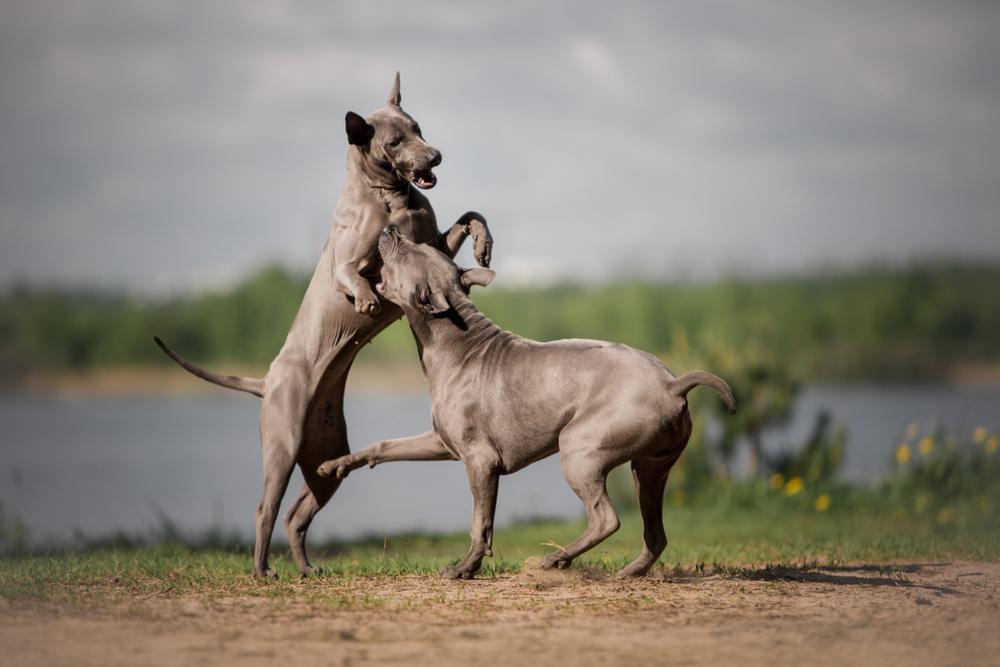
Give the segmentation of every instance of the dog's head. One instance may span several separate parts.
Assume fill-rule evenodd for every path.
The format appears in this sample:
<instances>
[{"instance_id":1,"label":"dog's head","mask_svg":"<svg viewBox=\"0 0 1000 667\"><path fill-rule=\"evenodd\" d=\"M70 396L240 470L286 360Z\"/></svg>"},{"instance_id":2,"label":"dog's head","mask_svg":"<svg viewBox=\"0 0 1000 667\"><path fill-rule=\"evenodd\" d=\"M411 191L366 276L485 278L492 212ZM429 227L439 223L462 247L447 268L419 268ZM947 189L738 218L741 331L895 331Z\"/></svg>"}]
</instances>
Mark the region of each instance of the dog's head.
<instances>
[{"instance_id":1,"label":"dog's head","mask_svg":"<svg viewBox=\"0 0 1000 667\"><path fill-rule=\"evenodd\" d=\"M401 236L396 228L390 225L385 228L379 238L378 248L382 260L381 281L376 286L377 291L390 301L400 306L407 314L418 313L427 316L440 316L450 311L457 302L457 296L466 296L473 285L488 286L496 275L492 270L484 268L460 269L448 256L428 245L415 243Z\"/></svg>"},{"instance_id":2,"label":"dog's head","mask_svg":"<svg viewBox=\"0 0 1000 667\"><path fill-rule=\"evenodd\" d=\"M422 189L430 189L438 182L432 170L441 162L442 157L440 151L425 141L418 123L409 115L401 109L400 81L398 71L386 105L374 112L366 119L353 112L348 112L346 116L346 129L349 143L357 147L382 171L389 175L400 184L411 183Z\"/></svg>"}]
</instances>

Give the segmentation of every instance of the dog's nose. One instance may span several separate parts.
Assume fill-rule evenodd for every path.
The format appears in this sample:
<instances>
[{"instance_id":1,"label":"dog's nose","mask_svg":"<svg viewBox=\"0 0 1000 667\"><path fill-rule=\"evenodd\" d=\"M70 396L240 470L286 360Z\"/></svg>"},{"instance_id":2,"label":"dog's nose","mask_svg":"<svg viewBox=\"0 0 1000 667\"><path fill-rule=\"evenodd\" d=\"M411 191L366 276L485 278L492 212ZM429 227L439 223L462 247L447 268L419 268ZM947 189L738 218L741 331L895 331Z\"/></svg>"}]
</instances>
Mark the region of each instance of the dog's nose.
<instances>
[{"instance_id":1,"label":"dog's nose","mask_svg":"<svg viewBox=\"0 0 1000 667\"><path fill-rule=\"evenodd\" d=\"M438 166L442 160L442 155L440 151L435 149L433 152L429 163L431 168Z\"/></svg>"}]
</instances>

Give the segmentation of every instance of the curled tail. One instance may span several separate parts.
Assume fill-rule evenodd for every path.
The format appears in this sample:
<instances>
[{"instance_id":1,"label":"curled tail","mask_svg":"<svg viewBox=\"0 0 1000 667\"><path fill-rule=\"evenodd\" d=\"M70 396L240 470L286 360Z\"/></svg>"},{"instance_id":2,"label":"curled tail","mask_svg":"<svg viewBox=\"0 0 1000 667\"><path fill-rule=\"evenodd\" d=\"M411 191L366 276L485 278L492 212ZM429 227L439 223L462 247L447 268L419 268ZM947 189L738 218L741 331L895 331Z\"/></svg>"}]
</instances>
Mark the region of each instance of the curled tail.
<instances>
[{"instance_id":1,"label":"curled tail","mask_svg":"<svg viewBox=\"0 0 1000 667\"><path fill-rule=\"evenodd\" d=\"M221 375L207 371L196 366L187 361L173 351L158 337L154 337L155 343L163 350L166 355L183 368L192 374L207 381L224 387L246 392L262 398L264 389L264 379L245 377Z\"/></svg>"},{"instance_id":2,"label":"curled tail","mask_svg":"<svg viewBox=\"0 0 1000 667\"><path fill-rule=\"evenodd\" d=\"M713 374L702 371L693 371L676 378L671 385L671 391L678 396L684 397L692 389L697 386L702 385L711 387L719 393L730 413L735 415L736 409L735 399L731 389L727 383Z\"/></svg>"}]
</instances>

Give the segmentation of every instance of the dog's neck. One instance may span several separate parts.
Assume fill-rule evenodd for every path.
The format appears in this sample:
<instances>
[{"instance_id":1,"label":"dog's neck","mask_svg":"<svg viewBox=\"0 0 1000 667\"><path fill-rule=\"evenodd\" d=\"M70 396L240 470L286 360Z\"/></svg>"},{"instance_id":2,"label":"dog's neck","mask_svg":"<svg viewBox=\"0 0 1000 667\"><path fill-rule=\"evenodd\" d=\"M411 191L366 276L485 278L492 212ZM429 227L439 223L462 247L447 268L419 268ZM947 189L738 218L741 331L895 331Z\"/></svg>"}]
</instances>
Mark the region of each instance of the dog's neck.
<instances>
[{"instance_id":1,"label":"dog's neck","mask_svg":"<svg viewBox=\"0 0 1000 667\"><path fill-rule=\"evenodd\" d=\"M448 296L453 308L443 315L429 315L409 309L405 310L417 343L422 367L432 386L435 380L432 369L445 369L449 375L461 370L465 363L479 355L484 348L500 337L508 337L512 335L503 331L476 308L475 304L465 295L456 292Z\"/></svg>"},{"instance_id":2,"label":"dog's neck","mask_svg":"<svg viewBox=\"0 0 1000 667\"><path fill-rule=\"evenodd\" d=\"M347 174L348 180L354 179L364 188L372 190L376 197L390 202L399 199L407 202L411 186L408 181L400 177L391 164L375 159L367 152L357 146L350 146L348 151L347 168Z\"/></svg>"}]
</instances>

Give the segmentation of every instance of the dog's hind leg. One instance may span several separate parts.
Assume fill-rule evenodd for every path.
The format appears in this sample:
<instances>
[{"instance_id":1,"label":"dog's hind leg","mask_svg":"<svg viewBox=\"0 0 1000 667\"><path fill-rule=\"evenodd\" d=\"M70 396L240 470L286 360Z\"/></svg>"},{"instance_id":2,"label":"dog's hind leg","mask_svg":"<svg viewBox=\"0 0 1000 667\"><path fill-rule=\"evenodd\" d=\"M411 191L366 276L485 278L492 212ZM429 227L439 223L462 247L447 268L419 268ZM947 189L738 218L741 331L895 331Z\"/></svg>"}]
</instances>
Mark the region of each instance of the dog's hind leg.
<instances>
[{"instance_id":1,"label":"dog's hind leg","mask_svg":"<svg viewBox=\"0 0 1000 667\"><path fill-rule=\"evenodd\" d=\"M340 485L340 480L333 478L321 478L311 469L301 466L302 472L306 480L298 497L286 514L284 522L293 558L300 573L304 576L315 574L315 569L310 565L305 546L307 531L314 517L332 497Z\"/></svg>"},{"instance_id":2,"label":"dog's hind leg","mask_svg":"<svg viewBox=\"0 0 1000 667\"><path fill-rule=\"evenodd\" d=\"M347 454L350 450L346 423L343 412L343 408L346 380L353 358L354 351L349 347L341 353L328 368L322 387L313 395L304 424L305 435L298 453L297 462L304 478L304 485L298 497L286 514L284 523L292 556L298 570L305 577L315 572L308 559L306 548L307 532L316 514L326 505L340 485L340 480L324 478L316 474L316 465L329 458Z\"/></svg>"},{"instance_id":3,"label":"dog's hind leg","mask_svg":"<svg viewBox=\"0 0 1000 667\"><path fill-rule=\"evenodd\" d=\"M664 459L647 458L634 460L631 464L640 511L643 521L644 530L643 535L644 547L641 553L634 561L618 572L617 577L644 576L666 548L668 541L662 517L664 491L670 470L678 456Z\"/></svg>"},{"instance_id":4,"label":"dog's hind leg","mask_svg":"<svg viewBox=\"0 0 1000 667\"><path fill-rule=\"evenodd\" d=\"M268 555L271 539L281 500L286 490L290 476L294 467L301 441L302 417L305 411L305 401L300 383L295 381L279 381L265 393L261 411L261 434L264 480L264 490L256 514L256 534L253 573L258 576L277 576L268 566Z\"/></svg>"},{"instance_id":5,"label":"dog's hind leg","mask_svg":"<svg viewBox=\"0 0 1000 667\"><path fill-rule=\"evenodd\" d=\"M264 445L271 450L264 458L264 489L256 514L256 534L254 558L254 575L276 577L277 573L268 567L268 554L273 530L282 498L286 490L289 479L294 466L294 450L292 443L286 440Z\"/></svg>"},{"instance_id":6,"label":"dog's hind leg","mask_svg":"<svg viewBox=\"0 0 1000 667\"><path fill-rule=\"evenodd\" d=\"M606 490L606 481L607 473L602 462L596 461L585 452L576 456L564 450L561 454L561 464L568 483L584 504L588 515L588 528L580 538L546 557L542 564L543 568L567 568L576 557L594 547L619 529L620 522Z\"/></svg>"}]
</instances>

